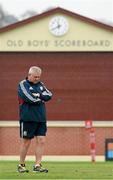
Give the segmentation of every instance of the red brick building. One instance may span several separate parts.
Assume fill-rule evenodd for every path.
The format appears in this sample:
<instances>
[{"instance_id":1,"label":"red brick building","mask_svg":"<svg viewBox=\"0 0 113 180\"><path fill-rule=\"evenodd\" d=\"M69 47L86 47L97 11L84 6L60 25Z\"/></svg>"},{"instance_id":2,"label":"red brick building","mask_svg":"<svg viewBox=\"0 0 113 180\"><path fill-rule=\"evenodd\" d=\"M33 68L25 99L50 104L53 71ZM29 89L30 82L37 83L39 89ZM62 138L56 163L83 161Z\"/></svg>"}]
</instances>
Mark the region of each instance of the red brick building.
<instances>
[{"instance_id":1,"label":"red brick building","mask_svg":"<svg viewBox=\"0 0 113 180\"><path fill-rule=\"evenodd\" d=\"M0 92L1 96L0 107L0 134L1 138L0 143L0 155L19 155L19 147L18 114L17 87L20 80L24 79L30 66L35 65L42 67L43 71L42 79L52 91L54 95L52 101L47 104L48 130L47 142L45 150L45 155L89 155L89 137L84 126L84 121L88 119L93 119L96 133L96 147L97 155L104 155L105 138L112 138L113 122L113 82L113 27L103 24L79 15L60 8L56 8L47 12L9 26L0 29L0 67L1 75L0 77L1 81ZM61 31L57 26L58 21L62 23ZM34 148L30 148L29 154L33 154Z\"/></svg>"}]
</instances>

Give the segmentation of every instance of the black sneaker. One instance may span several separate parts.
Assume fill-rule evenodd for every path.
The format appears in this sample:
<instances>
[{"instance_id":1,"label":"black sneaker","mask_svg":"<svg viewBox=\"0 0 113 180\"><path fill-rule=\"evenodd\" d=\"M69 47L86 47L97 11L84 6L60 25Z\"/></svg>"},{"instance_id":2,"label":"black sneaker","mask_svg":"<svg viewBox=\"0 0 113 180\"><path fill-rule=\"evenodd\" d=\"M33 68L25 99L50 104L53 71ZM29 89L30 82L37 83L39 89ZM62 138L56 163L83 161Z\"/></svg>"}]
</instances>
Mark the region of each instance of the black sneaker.
<instances>
[{"instance_id":1,"label":"black sneaker","mask_svg":"<svg viewBox=\"0 0 113 180\"><path fill-rule=\"evenodd\" d=\"M30 170L26 169L25 165L18 165L17 169L19 173L28 173L29 171Z\"/></svg>"},{"instance_id":2,"label":"black sneaker","mask_svg":"<svg viewBox=\"0 0 113 180\"><path fill-rule=\"evenodd\" d=\"M33 172L43 172L48 173L48 169L42 168L42 165L38 166L34 166L33 168Z\"/></svg>"}]
</instances>

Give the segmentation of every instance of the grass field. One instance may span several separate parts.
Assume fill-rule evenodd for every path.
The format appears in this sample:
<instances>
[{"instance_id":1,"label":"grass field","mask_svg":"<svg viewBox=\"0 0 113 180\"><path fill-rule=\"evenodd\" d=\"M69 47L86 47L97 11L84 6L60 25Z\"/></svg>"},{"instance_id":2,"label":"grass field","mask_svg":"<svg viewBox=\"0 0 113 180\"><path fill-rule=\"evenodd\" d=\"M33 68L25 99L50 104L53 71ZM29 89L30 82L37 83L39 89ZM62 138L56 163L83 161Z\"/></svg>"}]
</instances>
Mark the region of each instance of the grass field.
<instances>
[{"instance_id":1,"label":"grass field","mask_svg":"<svg viewBox=\"0 0 113 180\"><path fill-rule=\"evenodd\" d=\"M17 164L19 164L15 161L0 161L0 179L41 179L73 179L77 180L77 179L81 180L88 179L86 180L103 179L101 180L107 179L105 180L113 179L113 163L111 162L98 162L94 163L88 162L43 162L43 166L49 169L49 172L47 173L36 173L32 172L32 170L33 162L27 162L27 166L30 171L29 173L18 173L17 170Z\"/></svg>"}]
</instances>

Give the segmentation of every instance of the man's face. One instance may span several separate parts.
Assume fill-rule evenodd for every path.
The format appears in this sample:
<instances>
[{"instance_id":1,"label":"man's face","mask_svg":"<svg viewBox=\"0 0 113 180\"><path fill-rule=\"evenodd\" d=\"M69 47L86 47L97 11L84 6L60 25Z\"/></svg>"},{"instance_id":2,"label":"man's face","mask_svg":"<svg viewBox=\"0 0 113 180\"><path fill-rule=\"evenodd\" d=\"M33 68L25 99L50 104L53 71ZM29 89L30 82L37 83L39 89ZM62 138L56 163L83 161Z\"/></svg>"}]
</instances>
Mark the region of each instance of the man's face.
<instances>
[{"instance_id":1,"label":"man's face","mask_svg":"<svg viewBox=\"0 0 113 180\"><path fill-rule=\"evenodd\" d=\"M35 84L39 82L40 81L41 73L33 73L28 75L28 80L33 83Z\"/></svg>"}]
</instances>

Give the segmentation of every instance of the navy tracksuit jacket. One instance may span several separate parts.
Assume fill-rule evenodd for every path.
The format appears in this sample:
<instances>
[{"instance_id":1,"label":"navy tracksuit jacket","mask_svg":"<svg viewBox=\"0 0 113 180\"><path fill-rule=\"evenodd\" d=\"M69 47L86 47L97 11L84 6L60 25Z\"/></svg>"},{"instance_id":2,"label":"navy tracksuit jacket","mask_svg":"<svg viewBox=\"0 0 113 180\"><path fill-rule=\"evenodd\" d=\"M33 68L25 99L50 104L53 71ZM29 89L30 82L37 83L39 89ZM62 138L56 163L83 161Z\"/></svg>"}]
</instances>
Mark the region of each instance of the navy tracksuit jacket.
<instances>
[{"instance_id":1,"label":"navy tracksuit jacket","mask_svg":"<svg viewBox=\"0 0 113 180\"><path fill-rule=\"evenodd\" d=\"M46 115L45 102L50 100L52 97L52 93L45 87L43 83L39 81L37 84L34 84L27 79L20 82L18 87L18 91L19 107L20 121L31 121L42 122L46 122Z\"/></svg>"}]
</instances>

